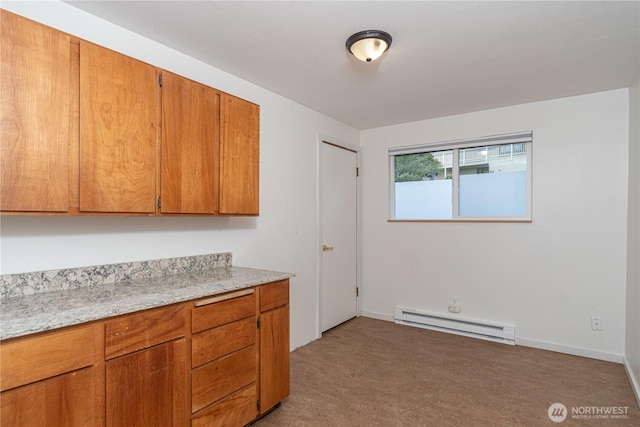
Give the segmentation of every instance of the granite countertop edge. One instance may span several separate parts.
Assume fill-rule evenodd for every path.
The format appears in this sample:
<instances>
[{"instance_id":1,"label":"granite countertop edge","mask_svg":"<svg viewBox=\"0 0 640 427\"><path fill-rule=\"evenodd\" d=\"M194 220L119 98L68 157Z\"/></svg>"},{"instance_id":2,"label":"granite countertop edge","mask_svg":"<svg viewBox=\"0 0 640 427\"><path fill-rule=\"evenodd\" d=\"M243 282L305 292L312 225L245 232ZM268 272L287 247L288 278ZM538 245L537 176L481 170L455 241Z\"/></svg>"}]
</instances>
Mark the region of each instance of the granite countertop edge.
<instances>
[{"instance_id":1,"label":"granite countertop edge","mask_svg":"<svg viewBox=\"0 0 640 427\"><path fill-rule=\"evenodd\" d=\"M187 301L235 290L252 287L293 277L296 274L234 266L216 268L189 273L182 273L144 279L139 279L76 289L70 289L23 296L5 300L0 303L0 340L18 337L112 317Z\"/></svg>"}]
</instances>

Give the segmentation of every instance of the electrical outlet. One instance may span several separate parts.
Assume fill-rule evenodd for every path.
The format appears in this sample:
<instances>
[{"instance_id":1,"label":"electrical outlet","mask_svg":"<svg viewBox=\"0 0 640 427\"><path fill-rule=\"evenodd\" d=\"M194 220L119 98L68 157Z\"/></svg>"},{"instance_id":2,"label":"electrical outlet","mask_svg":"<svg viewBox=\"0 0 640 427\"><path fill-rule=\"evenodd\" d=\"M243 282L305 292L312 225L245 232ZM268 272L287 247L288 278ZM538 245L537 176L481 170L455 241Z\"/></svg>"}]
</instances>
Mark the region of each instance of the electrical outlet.
<instances>
[{"instance_id":1,"label":"electrical outlet","mask_svg":"<svg viewBox=\"0 0 640 427\"><path fill-rule=\"evenodd\" d=\"M461 310L461 304L460 299L459 297L451 296L450 298L450 302L448 306L448 311L452 313L459 313Z\"/></svg>"},{"instance_id":2,"label":"electrical outlet","mask_svg":"<svg viewBox=\"0 0 640 427\"><path fill-rule=\"evenodd\" d=\"M591 320L591 326L593 331L602 331L603 329L603 325L602 318L600 317L592 317Z\"/></svg>"},{"instance_id":3,"label":"electrical outlet","mask_svg":"<svg viewBox=\"0 0 640 427\"><path fill-rule=\"evenodd\" d=\"M458 303L458 305L453 304L449 304L448 309L449 312L454 313L458 313L461 311L461 307Z\"/></svg>"}]
</instances>

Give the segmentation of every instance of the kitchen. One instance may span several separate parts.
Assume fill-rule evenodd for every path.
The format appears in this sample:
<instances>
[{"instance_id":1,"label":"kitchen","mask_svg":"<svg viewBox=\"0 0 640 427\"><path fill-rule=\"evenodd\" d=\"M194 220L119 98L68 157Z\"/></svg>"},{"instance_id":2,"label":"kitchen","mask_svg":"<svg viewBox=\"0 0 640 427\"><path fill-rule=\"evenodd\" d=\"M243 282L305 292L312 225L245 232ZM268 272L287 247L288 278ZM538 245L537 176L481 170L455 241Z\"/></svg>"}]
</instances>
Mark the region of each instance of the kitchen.
<instances>
[{"instance_id":1,"label":"kitchen","mask_svg":"<svg viewBox=\"0 0 640 427\"><path fill-rule=\"evenodd\" d=\"M294 273L291 284L291 349L300 347L320 336L316 316L309 316L318 311L318 232L317 173L318 134L329 135L335 140L359 146L362 140L384 139L373 132L364 132L316 112L150 40L132 33L61 2L50 2L32 6L3 1L3 8L24 13L30 18L106 47L124 53L260 105L260 215L256 217L128 217L100 216L2 217L2 274L8 274L130 262L226 252L233 253L233 265ZM623 338L616 336L614 344L592 347L596 352L620 354ZM371 313L382 312L384 296L380 292L368 307ZM619 284L622 279L616 272L615 306L624 300ZM370 248L376 248L385 235L373 233L369 238ZM623 100L618 93L593 100L613 101L617 107ZM615 241L615 255L624 254L619 235ZM618 269L619 265L609 261L605 266L608 272ZM610 314L617 326L625 323L616 314ZM372 183L386 185L384 181L377 177ZM616 175L616 183L624 183L625 178ZM368 223L376 222L378 217L368 217ZM586 340L572 344L579 348ZM383 158L374 148L376 159ZM376 206L383 203L376 198Z\"/></svg>"}]
</instances>

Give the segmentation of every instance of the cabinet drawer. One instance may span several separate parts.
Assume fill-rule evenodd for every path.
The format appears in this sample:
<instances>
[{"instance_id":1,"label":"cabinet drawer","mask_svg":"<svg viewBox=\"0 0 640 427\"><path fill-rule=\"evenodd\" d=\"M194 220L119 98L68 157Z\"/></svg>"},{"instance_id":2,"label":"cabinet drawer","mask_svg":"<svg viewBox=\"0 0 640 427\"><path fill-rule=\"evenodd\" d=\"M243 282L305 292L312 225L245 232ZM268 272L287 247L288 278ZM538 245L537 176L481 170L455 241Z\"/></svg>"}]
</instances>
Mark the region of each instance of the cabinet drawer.
<instances>
[{"instance_id":1,"label":"cabinet drawer","mask_svg":"<svg viewBox=\"0 0 640 427\"><path fill-rule=\"evenodd\" d=\"M169 306L153 309L125 316L106 322L105 331L105 358L108 359L129 353L184 336L185 332L185 307L182 303Z\"/></svg>"},{"instance_id":2,"label":"cabinet drawer","mask_svg":"<svg viewBox=\"0 0 640 427\"><path fill-rule=\"evenodd\" d=\"M246 388L235 393L209 408L205 409L194 417L191 422L191 427L206 427L243 426L255 419L258 414L256 406L257 398L257 390L256 383Z\"/></svg>"},{"instance_id":3,"label":"cabinet drawer","mask_svg":"<svg viewBox=\"0 0 640 427\"><path fill-rule=\"evenodd\" d=\"M89 366L94 364L96 360L96 325L85 326L68 328L32 337L21 338L4 342L0 346L0 386L2 391Z\"/></svg>"},{"instance_id":4,"label":"cabinet drawer","mask_svg":"<svg viewBox=\"0 0 640 427\"><path fill-rule=\"evenodd\" d=\"M257 335L256 317L254 316L213 329L206 330L192 336L192 367L196 367L256 343Z\"/></svg>"},{"instance_id":5,"label":"cabinet drawer","mask_svg":"<svg viewBox=\"0 0 640 427\"><path fill-rule=\"evenodd\" d=\"M195 307L192 311L192 332L194 333L229 323L256 315L256 298L254 289L247 289L240 291L226 294L194 302ZM211 304L198 306L205 304L211 300Z\"/></svg>"},{"instance_id":6,"label":"cabinet drawer","mask_svg":"<svg viewBox=\"0 0 640 427\"><path fill-rule=\"evenodd\" d=\"M287 279L276 282L259 287L260 297L260 311L262 312L281 306L289 304L289 280Z\"/></svg>"},{"instance_id":7,"label":"cabinet drawer","mask_svg":"<svg viewBox=\"0 0 640 427\"><path fill-rule=\"evenodd\" d=\"M195 412L207 406L256 381L257 377L257 359L256 346L253 345L244 349L200 367L192 371L192 412Z\"/></svg>"}]
</instances>

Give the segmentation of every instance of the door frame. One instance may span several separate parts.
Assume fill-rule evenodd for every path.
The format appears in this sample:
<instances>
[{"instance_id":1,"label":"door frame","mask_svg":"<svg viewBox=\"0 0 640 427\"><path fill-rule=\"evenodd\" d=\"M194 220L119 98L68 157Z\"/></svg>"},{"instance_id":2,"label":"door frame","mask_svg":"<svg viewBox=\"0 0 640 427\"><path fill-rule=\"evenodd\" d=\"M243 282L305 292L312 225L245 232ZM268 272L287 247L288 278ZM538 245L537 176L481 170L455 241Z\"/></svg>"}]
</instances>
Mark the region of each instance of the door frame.
<instances>
[{"instance_id":1,"label":"door frame","mask_svg":"<svg viewBox=\"0 0 640 427\"><path fill-rule=\"evenodd\" d=\"M322 244L323 228L322 213L323 203L322 172L323 159L322 150L323 144L325 143L354 152L356 155L356 166L360 172L356 178L356 271L356 285L358 289L358 295L356 298L356 316L360 316L361 308L362 283L361 282L361 246L362 224L361 217L362 213L361 202L362 195L361 186L361 147L350 143L345 142L329 136L318 133L316 146L317 156L317 216L316 220L317 224L316 248L317 260L317 277L316 296L317 300L316 313L316 339L322 338L322 273L323 267Z\"/></svg>"}]
</instances>

